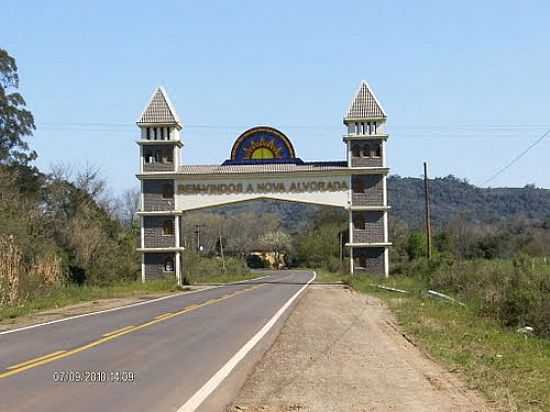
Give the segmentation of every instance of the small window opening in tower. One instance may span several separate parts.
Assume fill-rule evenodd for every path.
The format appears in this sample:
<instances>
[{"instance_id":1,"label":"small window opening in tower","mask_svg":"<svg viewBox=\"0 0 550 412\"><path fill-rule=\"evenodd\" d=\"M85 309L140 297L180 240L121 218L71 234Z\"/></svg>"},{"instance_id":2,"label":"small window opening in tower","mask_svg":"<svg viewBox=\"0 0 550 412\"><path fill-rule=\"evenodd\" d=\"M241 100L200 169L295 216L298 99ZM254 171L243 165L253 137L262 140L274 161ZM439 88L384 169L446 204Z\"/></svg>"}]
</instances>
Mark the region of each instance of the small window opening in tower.
<instances>
[{"instance_id":1,"label":"small window opening in tower","mask_svg":"<svg viewBox=\"0 0 550 412\"><path fill-rule=\"evenodd\" d=\"M173 184L163 184L162 189L162 197L165 199L169 199L173 198L174 194L174 191Z\"/></svg>"},{"instance_id":2,"label":"small window opening in tower","mask_svg":"<svg viewBox=\"0 0 550 412\"><path fill-rule=\"evenodd\" d=\"M366 224L365 218L363 214L361 213L360 213L353 217L353 224L355 229L360 230L365 230Z\"/></svg>"},{"instance_id":3,"label":"small window opening in tower","mask_svg":"<svg viewBox=\"0 0 550 412\"><path fill-rule=\"evenodd\" d=\"M173 221L171 220L166 220L163 222L162 229L162 234L165 235L173 235L174 233L174 228Z\"/></svg>"},{"instance_id":4,"label":"small window opening in tower","mask_svg":"<svg viewBox=\"0 0 550 412\"><path fill-rule=\"evenodd\" d=\"M153 162L153 157L151 153L152 152L145 152L144 157L145 163L149 164Z\"/></svg>"},{"instance_id":5,"label":"small window opening in tower","mask_svg":"<svg viewBox=\"0 0 550 412\"><path fill-rule=\"evenodd\" d=\"M172 163L173 161L173 155L171 150L168 150L164 152L163 157L163 162L166 163Z\"/></svg>"},{"instance_id":6,"label":"small window opening in tower","mask_svg":"<svg viewBox=\"0 0 550 412\"><path fill-rule=\"evenodd\" d=\"M366 263L367 261L366 256L362 255L357 258L357 266L361 268L366 268Z\"/></svg>"},{"instance_id":7,"label":"small window opening in tower","mask_svg":"<svg viewBox=\"0 0 550 412\"><path fill-rule=\"evenodd\" d=\"M381 157L382 145L381 143L380 143L376 145L375 150L375 157Z\"/></svg>"},{"instance_id":8,"label":"small window opening in tower","mask_svg":"<svg viewBox=\"0 0 550 412\"><path fill-rule=\"evenodd\" d=\"M361 148L359 144L353 144L352 147L352 156L357 158L361 156Z\"/></svg>"},{"instance_id":9,"label":"small window opening in tower","mask_svg":"<svg viewBox=\"0 0 550 412\"><path fill-rule=\"evenodd\" d=\"M362 156L365 157L371 157L371 148L369 144L364 144L362 148Z\"/></svg>"},{"instance_id":10,"label":"small window opening in tower","mask_svg":"<svg viewBox=\"0 0 550 412\"><path fill-rule=\"evenodd\" d=\"M360 125L359 123L355 123L355 134L359 135L360 133Z\"/></svg>"},{"instance_id":11,"label":"small window opening in tower","mask_svg":"<svg viewBox=\"0 0 550 412\"><path fill-rule=\"evenodd\" d=\"M163 268L165 272L174 272L174 262L172 258L166 258L164 262Z\"/></svg>"},{"instance_id":12,"label":"small window opening in tower","mask_svg":"<svg viewBox=\"0 0 550 412\"><path fill-rule=\"evenodd\" d=\"M353 193L364 193L365 188L363 176L353 176L352 181L352 189Z\"/></svg>"},{"instance_id":13,"label":"small window opening in tower","mask_svg":"<svg viewBox=\"0 0 550 412\"><path fill-rule=\"evenodd\" d=\"M149 140L151 139L151 128L147 127L146 130L146 139Z\"/></svg>"},{"instance_id":14,"label":"small window opening in tower","mask_svg":"<svg viewBox=\"0 0 550 412\"><path fill-rule=\"evenodd\" d=\"M374 134L377 134L377 122L374 122Z\"/></svg>"}]
</instances>

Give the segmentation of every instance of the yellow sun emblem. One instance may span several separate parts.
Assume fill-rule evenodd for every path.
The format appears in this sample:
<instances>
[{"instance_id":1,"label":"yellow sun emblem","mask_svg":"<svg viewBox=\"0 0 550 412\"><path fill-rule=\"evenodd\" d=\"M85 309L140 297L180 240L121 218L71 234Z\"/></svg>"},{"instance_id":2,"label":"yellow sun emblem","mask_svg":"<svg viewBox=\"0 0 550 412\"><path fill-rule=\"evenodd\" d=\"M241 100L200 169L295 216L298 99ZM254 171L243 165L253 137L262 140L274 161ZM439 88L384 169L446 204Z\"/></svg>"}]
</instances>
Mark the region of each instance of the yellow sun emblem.
<instances>
[{"instance_id":1,"label":"yellow sun emblem","mask_svg":"<svg viewBox=\"0 0 550 412\"><path fill-rule=\"evenodd\" d=\"M280 158L281 156L281 149L275 144L274 140L266 140L263 138L257 141L253 141L249 146L245 148L245 154L247 159L251 159L258 160Z\"/></svg>"}]
</instances>

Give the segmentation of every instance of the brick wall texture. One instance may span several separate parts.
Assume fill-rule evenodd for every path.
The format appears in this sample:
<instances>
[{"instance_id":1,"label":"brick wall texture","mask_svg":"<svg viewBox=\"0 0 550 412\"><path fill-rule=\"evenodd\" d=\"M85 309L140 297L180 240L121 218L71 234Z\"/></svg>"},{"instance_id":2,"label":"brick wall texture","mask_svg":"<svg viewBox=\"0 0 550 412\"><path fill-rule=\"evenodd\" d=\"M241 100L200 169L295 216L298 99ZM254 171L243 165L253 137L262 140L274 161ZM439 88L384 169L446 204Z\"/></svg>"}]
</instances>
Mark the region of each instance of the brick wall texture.
<instances>
[{"instance_id":1,"label":"brick wall texture","mask_svg":"<svg viewBox=\"0 0 550 412\"><path fill-rule=\"evenodd\" d=\"M354 211L352 215L353 221L353 243L361 243L384 242L384 212L376 211Z\"/></svg>"},{"instance_id":2,"label":"brick wall texture","mask_svg":"<svg viewBox=\"0 0 550 412\"><path fill-rule=\"evenodd\" d=\"M147 253L144 255L145 271L145 276L147 280L156 279L168 276L173 277L175 276L175 254L171 253ZM174 265L174 272L165 272L164 267L167 258L173 259Z\"/></svg>"},{"instance_id":3,"label":"brick wall texture","mask_svg":"<svg viewBox=\"0 0 550 412\"><path fill-rule=\"evenodd\" d=\"M379 157L374 157L370 156L370 150L366 149L376 144L381 144L381 141L376 140L366 142L364 141L351 143L351 149L352 153L351 162L352 167L383 167L383 157L382 149Z\"/></svg>"},{"instance_id":4,"label":"brick wall texture","mask_svg":"<svg viewBox=\"0 0 550 412\"><path fill-rule=\"evenodd\" d=\"M144 211L167 211L174 210L173 180L165 179L158 179L153 180L143 180L144 206ZM172 185L172 196L169 198L163 198L163 185Z\"/></svg>"},{"instance_id":5,"label":"brick wall texture","mask_svg":"<svg viewBox=\"0 0 550 412\"><path fill-rule=\"evenodd\" d=\"M174 217L170 216L143 216L144 236L144 244L146 248L171 247L176 247L175 238L175 226L174 228L175 221ZM172 225L172 230L173 234L169 235L163 235L163 226L165 221L170 221Z\"/></svg>"},{"instance_id":6,"label":"brick wall texture","mask_svg":"<svg viewBox=\"0 0 550 412\"><path fill-rule=\"evenodd\" d=\"M356 175L352 177L352 206L383 206L383 175Z\"/></svg>"},{"instance_id":7,"label":"brick wall texture","mask_svg":"<svg viewBox=\"0 0 550 412\"><path fill-rule=\"evenodd\" d=\"M384 258L384 248L354 248L353 252L354 256L354 270L358 272L370 273L375 274L384 274L384 267L385 263Z\"/></svg>"}]
</instances>

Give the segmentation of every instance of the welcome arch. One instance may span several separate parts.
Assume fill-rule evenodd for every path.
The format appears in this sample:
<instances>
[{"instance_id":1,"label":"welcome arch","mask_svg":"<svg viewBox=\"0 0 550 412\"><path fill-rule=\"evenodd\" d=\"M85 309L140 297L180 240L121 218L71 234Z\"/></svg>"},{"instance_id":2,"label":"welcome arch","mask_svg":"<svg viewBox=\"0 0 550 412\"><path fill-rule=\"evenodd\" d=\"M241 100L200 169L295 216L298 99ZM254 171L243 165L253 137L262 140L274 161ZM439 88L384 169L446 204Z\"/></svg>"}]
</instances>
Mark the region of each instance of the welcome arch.
<instances>
[{"instance_id":1,"label":"welcome arch","mask_svg":"<svg viewBox=\"0 0 550 412\"><path fill-rule=\"evenodd\" d=\"M388 136L384 131L386 114L367 83L362 81L344 119L347 131L343 137L346 148L346 160L307 162L297 156L291 141L284 133L270 126L256 126L245 131L235 140L229 159L218 165L181 165L181 132L183 125L163 88L157 88L137 123L142 135L137 142L140 149L140 170L137 176L141 183L140 215L141 227L142 281L171 273L181 282L181 222L186 211L257 199L271 199L340 207L348 211L350 240L346 245L349 249L351 273L370 272L388 276L389 266L388 212L386 178L389 170L386 164L386 143Z\"/></svg>"}]
</instances>

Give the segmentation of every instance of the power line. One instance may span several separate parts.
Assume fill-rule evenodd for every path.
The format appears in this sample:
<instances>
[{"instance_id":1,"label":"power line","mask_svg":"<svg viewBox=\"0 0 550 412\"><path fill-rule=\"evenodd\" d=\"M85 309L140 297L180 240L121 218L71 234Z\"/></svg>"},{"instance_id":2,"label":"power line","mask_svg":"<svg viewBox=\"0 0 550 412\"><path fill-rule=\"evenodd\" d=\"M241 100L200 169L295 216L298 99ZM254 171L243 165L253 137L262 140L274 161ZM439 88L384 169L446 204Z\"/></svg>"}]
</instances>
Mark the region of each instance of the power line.
<instances>
[{"instance_id":1,"label":"power line","mask_svg":"<svg viewBox=\"0 0 550 412\"><path fill-rule=\"evenodd\" d=\"M457 123L444 125L426 124L410 124L388 123L389 129L397 129L418 130L422 131L427 130L449 130L453 131L460 130L464 131L469 130L474 132L494 129L499 130L501 129L513 131L515 129L545 129L549 127L549 124L486 124L482 125ZM122 122L39 122L39 126L62 128L93 128L95 127L136 129L134 123ZM281 128L300 129L319 129L323 130L330 129L342 129L342 126L333 124L329 125L312 124L308 125L302 124L282 124L277 126ZM191 124L185 123L184 128L225 129L247 129L251 124L245 125L201 124Z\"/></svg>"},{"instance_id":2,"label":"power line","mask_svg":"<svg viewBox=\"0 0 550 412\"><path fill-rule=\"evenodd\" d=\"M541 142L544 138L550 134L550 128L545 133L518 155L514 158L508 163L494 174L485 181L484 180L483 184L487 184L489 182L493 180L501 174L519 160L526 154L534 147Z\"/></svg>"}]
</instances>

